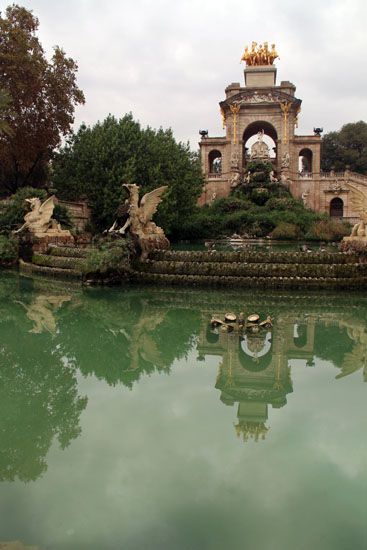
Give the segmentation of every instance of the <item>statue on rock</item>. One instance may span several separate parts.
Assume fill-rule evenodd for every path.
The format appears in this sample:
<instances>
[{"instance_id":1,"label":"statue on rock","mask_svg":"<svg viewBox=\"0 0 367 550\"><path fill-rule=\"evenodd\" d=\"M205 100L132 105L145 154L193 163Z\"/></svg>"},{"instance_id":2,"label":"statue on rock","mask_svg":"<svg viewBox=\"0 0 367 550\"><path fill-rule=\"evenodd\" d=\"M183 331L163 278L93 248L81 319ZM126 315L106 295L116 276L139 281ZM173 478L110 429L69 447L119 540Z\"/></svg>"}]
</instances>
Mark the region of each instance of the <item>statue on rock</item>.
<instances>
[{"instance_id":1,"label":"statue on rock","mask_svg":"<svg viewBox=\"0 0 367 550\"><path fill-rule=\"evenodd\" d=\"M128 217L123 227L117 230L117 220L109 230L109 233L124 235L128 228L133 239L141 251L141 260L147 259L149 252L155 249L168 249L170 244L165 235L163 230L151 221L154 214L157 210L158 204L162 201L161 197L166 190L168 186L162 186L144 195L139 204L139 186L135 184L124 184L123 186L127 188L129 192L128 205L127 213Z\"/></svg>"},{"instance_id":2,"label":"statue on rock","mask_svg":"<svg viewBox=\"0 0 367 550\"><path fill-rule=\"evenodd\" d=\"M25 223L17 230L13 232L17 234L27 229L34 237L72 237L70 231L66 230L62 230L60 224L54 219L52 217L55 205L55 196L53 195L42 203L40 199L36 197L25 199L31 206L31 211L24 215L24 219Z\"/></svg>"},{"instance_id":3,"label":"statue on rock","mask_svg":"<svg viewBox=\"0 0 367 550\"><path fill-rule=\"evenodd\" d=\"M346 187L350 189L351 193L350 197L350 201L354 210L357 211L360 216L361 220L359 223L355 224L349 237L344 237L342 241L361 241L367 244L367 194L363 192L359 189L353 185L349 183L345 183Z\"/></svg>"}]
</instances>

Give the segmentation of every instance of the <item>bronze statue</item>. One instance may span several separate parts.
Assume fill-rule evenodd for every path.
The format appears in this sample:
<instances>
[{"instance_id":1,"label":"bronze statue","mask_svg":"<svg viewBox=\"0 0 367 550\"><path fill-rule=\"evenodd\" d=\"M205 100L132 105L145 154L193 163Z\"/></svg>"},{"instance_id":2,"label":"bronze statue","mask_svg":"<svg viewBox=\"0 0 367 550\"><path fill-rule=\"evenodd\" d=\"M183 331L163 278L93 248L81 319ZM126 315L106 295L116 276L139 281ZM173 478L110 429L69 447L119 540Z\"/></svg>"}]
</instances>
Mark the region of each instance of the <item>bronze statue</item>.
<instances>
[{"instance_id":1,"label":"bronze statue","mask_svg":"<svg viewBox=\"0 0 367 550\"><path fill-rule=\"evenodd\" d=\"M135 184L124 184L123 186L127 188L129 192L128 205L127 213L128 217L124 225L120 229L116 229L116 221L108 232L124 235L128 229L133 239L140 249L141 253L141 259L144 260L148 257L149 252L154 249L165 249L169 248L169 242L161 228L151 221L154 214L157 210L158 204L162 201L161 197L166 190L168 186L162 186L144 195L139 204L139 187Z\"/></svg>"}]
</instances>

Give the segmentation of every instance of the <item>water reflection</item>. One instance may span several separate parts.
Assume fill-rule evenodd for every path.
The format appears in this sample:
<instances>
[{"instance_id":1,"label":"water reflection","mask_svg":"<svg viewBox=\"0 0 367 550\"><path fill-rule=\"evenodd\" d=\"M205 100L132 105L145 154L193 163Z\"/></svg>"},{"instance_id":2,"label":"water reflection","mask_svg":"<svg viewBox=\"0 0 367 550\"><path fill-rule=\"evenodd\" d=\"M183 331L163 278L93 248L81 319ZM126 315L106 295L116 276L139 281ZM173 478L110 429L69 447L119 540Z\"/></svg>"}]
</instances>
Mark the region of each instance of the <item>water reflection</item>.
<instances>
[{"instance_id":1,"label":"water reflection","mask_svg":"<svg viewBox=\"0 0 367 550\"><path fill-rule=\"evenodd\" d=\"M367 336L365 324L366 304L362 295L348 295L253 294L148 289L111 290L70 288L20 278L3 276L0 285L0 319L1 353L0 384L0 480L34 480L47 470L46 455L55 438L63 449L81 434L80 417L87 404L87 398L79 393L77 377L79 372L86 377L92 375L112 386L121 385L131 389L140 378L155 372L170 373L174 362L186 358L191 350L197 350L199 362L215 355L220 361L217 377L213 382L223 404L231 406L237 404L237 419L234 424L237 435L244 439L264 439L270 427L268 423L269 405L276 409L286 405L288 394L293 391L291 372L293 368L314 368L318 359L327 360L337 369L336 378L340 379L361 370L363 381L367 376L366 360ZM214 333L208 324L211 314L240 309L248 314L256 310L263 317L270 313L274 320L274 328L259 335L241 337L237 333Z\"/></svg>"},{"instance_id":2,"label":"water reflection","mask_svg":"<svg viewBox=\"0 0 367 550\"><path fill-rule=\"evenodd\" d=\"M304 307L308 313L301 311L274 313L274 326L272 332L253 335L221 332L208 326L208 314L203 316L202 329L198 345L198 350L201 356L216 355L220 357L221 361L215 387L220 391L220 398L223 403L231 406L238 402L236 432L245 441L251 438L255 440L264 439L270 427L266 425L268 418L268 406L275 408L283 407L287 402L287 394L293 391L291 376L291 362L297 359L303 360L305 367L315 367L315 359L320 358L331 362L338 370L337 379L347 376L359 370L363 370L363 381L367 379L367 336L363 307L355 307L352 314L349 309L342 311L342 305L336 296L335 303L325 307L326 312L310 300ZM215 315L224 318L224 313ZM333 307L338 311L332 312Z\"/></svg>"}]
</instances>

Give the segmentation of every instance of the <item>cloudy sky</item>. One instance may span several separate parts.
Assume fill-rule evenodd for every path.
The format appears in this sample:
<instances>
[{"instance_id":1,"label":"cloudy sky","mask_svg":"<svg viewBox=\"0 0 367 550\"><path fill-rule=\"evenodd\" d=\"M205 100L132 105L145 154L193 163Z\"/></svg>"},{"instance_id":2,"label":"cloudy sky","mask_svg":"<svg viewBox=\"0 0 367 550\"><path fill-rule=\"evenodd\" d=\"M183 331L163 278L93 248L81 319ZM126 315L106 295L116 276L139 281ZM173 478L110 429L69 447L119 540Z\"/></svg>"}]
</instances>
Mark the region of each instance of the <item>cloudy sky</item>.
<instances>
[{"instance_id":1,"label":"cloudy sky","mask_svg":"<svg viewBox=\"0 0 367 550\"><path fill-rule=\"evenodd\" d=\"M364 55L367 51L367 3L363 0L309 0L305 3L294 0L264 0L258 1L230 0L64 0L18 0L19 4L31 9L40 21L39 35L47 54L51 55L53 45L59 45L79 63L78 81L86 96L86 104L76 110L76 128L82 122L93 124L111 113L118 117L129 111L145 126L172 128L177 139L189 142L196 149L199 128L209 129L209 135L222 135L218 102L224 98L224 88L231 82L243 82L243 66L239 62L245 46L253 41L275 43L280 57L277 61L278 81L290 79L297 87L296 94L303 102L299 128L299 134L312 133L313 126L324 126L324 132L339 129L344 123L366 119L367 101L367 74ZM10 3L0 0L1 11Z\"/></svg>"}]
</instances>

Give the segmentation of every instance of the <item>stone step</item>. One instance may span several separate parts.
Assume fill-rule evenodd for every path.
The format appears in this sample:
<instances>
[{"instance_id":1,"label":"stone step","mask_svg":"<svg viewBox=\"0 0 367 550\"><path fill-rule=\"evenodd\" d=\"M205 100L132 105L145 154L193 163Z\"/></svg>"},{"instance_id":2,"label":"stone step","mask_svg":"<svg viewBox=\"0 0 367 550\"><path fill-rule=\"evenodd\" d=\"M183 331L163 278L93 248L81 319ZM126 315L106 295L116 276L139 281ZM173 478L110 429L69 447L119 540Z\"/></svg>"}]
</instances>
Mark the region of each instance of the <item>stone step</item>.
<instances>
[{"instance_id":1,"label":"stone step","mask_svg":"<svg viewBox=\"0 0 367 550\"><path fill-rule=\"evenodd\" d=\"M319 251L311 252L291 252L287 251L267 252L263 252L259 250L248 250L232 252L224 251L177 251L170 250L166 251L154 251L149 254L149 259L157 261L167 261L200 262L216 262L257 263L261 263L304 264L352 264L358 262L358 257L354 254L339 252L323 252Z\"/></svg>"},{"instance_id":2,"label":"stone step","mask_svg":"<svg viewBox=\"0 0 367 550\"><path fill-rule=\"evenodd\" d=\"M32 263L24 262L23 260L19 260L19 266L20 272L27 274L31 274L42 275L53 278L80 280L82 276L80 271L72 269L64 269L57 267L50 267L37 265Z\"/></svg>"},{"instance_id":3,"label":"stone step","mask_svg":"<svg viewBox=\"0 0 367 550\"><path fill-rule=\"evenodd\" d=\"M300 264L276 263L272 264L252 263L234 262L230 263L226 262L196 262L162 261L148 260L136 264L135 269L140 272L167 275L174 275L228 277L253 277L257 278L280 277L290 277L317 278L321 277L332 278L351 278L367 276L367 264Z\"/></svg>"},{"instance_id":4,"label":"stone step","mask_svg":"<svg viewBox=\"0 0 367 550\"><path fill-rule=\"evenodd\" d=\"M161 285L173 285L195 287L203 287L207 288L212 287L249 288L298 289L360 289L367 287L367 277L345 278L321 277L317 278L307 277L244 277L222 276L179 275L175 275L141 272L135 272L133 280L138 283Z\"/></svg>"},{"instance_id":5,"label":"stone step","mask_svg":"<svg viewBox=\"0 0 367 550\"><path fill-rule=\"evenodd\" d=\"M32 263L39 266L52 267L66 269L70 269L80 271L84 261L84 259L75 257L57 256L46 254L34 253L32 257Z\"/></svg>"},{"instance_id":6,"label":"stone step","mask_svg":"<svg viewBox=\"0 0 367 550\"><path fill-rule=\"evenodd\" d=\"M78 258L85 258L88 252L88 248L66 247L68 246L62 247L54 245L49 245L48 250L48 254L55 256L67 257Z\"/></svg>"}]
</instances>

